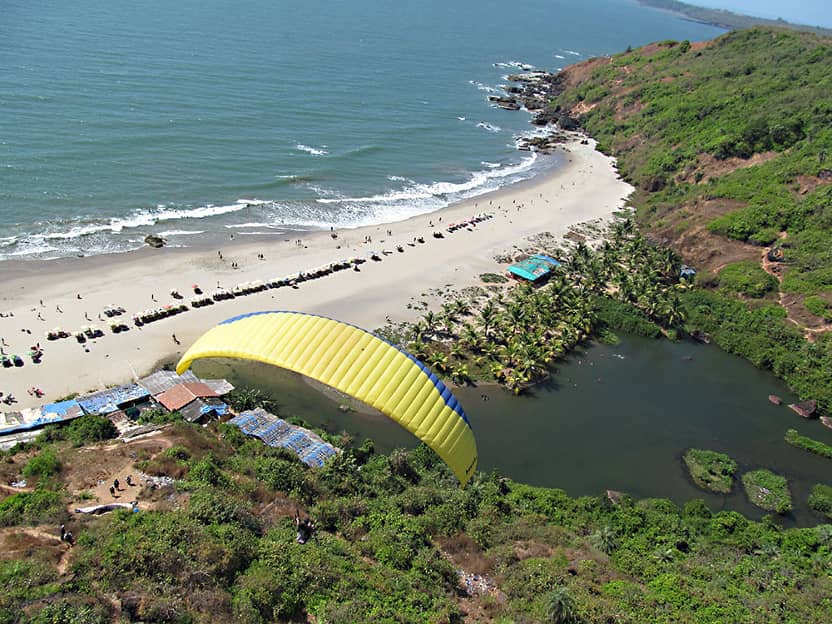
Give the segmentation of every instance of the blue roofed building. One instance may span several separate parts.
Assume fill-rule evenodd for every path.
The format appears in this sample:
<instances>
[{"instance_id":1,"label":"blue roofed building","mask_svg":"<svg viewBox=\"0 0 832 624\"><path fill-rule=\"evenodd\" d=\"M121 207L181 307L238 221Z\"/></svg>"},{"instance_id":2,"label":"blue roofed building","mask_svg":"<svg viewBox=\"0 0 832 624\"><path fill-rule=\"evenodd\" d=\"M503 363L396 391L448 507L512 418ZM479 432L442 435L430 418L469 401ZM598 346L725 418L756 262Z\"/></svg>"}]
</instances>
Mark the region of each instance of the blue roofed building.
<instances>
[{"instance_id":1,"label":"blue roofed building","mask_svg":"<svg viewBox=\"0 0 832 624\"><path fill-rule=\"evenodd\" d=\"M535 284L543 283L551 274L553 270L562 265L559 261L545 254L535 254L527 258L517 262L509 266L507 270L511 277L529 282Z\"/></svg>"}]
</instances>

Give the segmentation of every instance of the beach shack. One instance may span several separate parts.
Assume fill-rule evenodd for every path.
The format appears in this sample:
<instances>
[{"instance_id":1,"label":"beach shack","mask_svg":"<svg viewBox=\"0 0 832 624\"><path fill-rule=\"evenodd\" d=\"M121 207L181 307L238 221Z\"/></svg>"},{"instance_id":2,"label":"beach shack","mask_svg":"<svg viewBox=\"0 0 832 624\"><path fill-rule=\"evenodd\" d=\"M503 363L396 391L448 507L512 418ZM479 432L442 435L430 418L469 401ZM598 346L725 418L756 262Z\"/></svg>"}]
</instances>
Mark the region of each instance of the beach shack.
<instances>
[{"instance_id":1,"label":"beach shack","mask_svg":"<svg viewBox=\"0 0 832 624\"><path fill-rule=\"evenodd\" d=\"M207 384L198 381L178 384L156 396L156 400L171 412L179 411L187 422L203 422L213 416L225 415L228 411L227 405L218 399L218 394Z\"/></svg>"},{"instance_id":2,"label":"beach shack","mask_svg":"<svg viewBox=\"0 0 832 624\"><path fill-rule=\"evenodd\" d=\"M106 415L140 403L149 399L149 392L137 384L131 383L87 395L78 399L78 403L84 412L88 414Z\"/></svg>"},{"instance_id":3,"label":"beach shack","mask_svg":"<svg viewBox=\"0 0 832 624\"><path fill-rule=\"evenodd\" d=\"M245 411L228 421L239 428L245 434L259 439L264 443L272 447L288 449L296 453L302 462L314 467L321 467L328 458L337 454L339 449L321 439L318 435L302 427L291 425L284 420L260 408L253 410Z\"/></svg>"},{"instance_id":4,"label":"beach shack","mask_svg":"<svg viewBox=\"0 0 832 624\"><path fill-rule=\"evenodd\" d=\"M34 408L26 408L19 411L0 413L0 449L10 448L18 443L32 440L39 435L39 429L49 424L59 423L77 418L84 414L77 401L73 399L49 404Z\"/></svg>"},{"instance_id":5,"label":"beach shack","mask_svg":"<svg viewBox=\"0 0 832 624\"><path fill-rule=\"evenodd\" d=\"M561 265L559 261L545 254L535 254L527 258L519 261L509 266L507 270L510 277L534 284L540 284L546 281L551 274L553 270Z\"/></svg>"}]
</instances>

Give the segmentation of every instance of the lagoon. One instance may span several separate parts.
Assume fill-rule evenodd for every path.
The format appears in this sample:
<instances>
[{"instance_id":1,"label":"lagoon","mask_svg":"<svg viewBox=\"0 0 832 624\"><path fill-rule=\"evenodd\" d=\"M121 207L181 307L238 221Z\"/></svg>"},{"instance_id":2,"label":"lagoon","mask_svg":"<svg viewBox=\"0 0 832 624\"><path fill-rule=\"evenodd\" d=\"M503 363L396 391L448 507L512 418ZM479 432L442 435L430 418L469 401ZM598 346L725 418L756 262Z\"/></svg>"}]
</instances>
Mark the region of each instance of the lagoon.
<instances>
[{"instance_id":1,"label":"lagoon","mask_svg":"<svg viewBox=\"0 0 832 624\"><path fill-rule=\"evenodd\" d=\"M454 389L472 424L478 444L480 471L494 470L517 481L565 490L572 496L603 494L609 488L640 498L655 497L668 498L680 505L699 497L713 510L734 510L757 520L767 514L747 502L738 479L730 495L718 495L700 490L691 482L681 458L689 446L726 452L739 463L738 475L764 466L788 478L794 501L794 511L778 520L785 526L810 526L823 521L806 507L809 491L816 482L832 483L832 461L787 445L783 438L788 427L831 445L832 432L815 420L804 421L784 405L797 399L775 376L713 346L687 341L654 340L625 336L617 346L591 343L556 366L551 381L518 398L496 385ZM378 413L367 410L345 414L338 409L339 399L304 382L297 376L258 364L216 360L195 365L198 375L223 375L236 385L260 387L276 400L282 415L294 415L332 432L345 430L358 440L370 437L380 452L415 446L417 439ZM774 393L785 399L782 407L771 404L766 397Z\"/></svg>"}]
</instances>

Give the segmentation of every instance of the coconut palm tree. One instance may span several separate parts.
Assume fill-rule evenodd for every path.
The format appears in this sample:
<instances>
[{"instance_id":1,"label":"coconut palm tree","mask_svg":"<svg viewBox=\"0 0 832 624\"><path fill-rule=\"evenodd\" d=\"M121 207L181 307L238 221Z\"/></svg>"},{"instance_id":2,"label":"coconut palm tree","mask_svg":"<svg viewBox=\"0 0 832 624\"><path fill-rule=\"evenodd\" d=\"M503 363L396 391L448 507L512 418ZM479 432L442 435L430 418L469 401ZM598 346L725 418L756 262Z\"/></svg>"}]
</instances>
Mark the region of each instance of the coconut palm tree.
<instances>
[{"instance_id":1,"label":"coconut palm tree","mask_svg":"<svg viewBox=\"0 0 832 624\"><path fill-rule=\"evenodd\" d=\"M408 345L408 349L413 355L419 359L425 359L427 355L427 345L421 338L417 337L415 340L411 341Z\"/></svg>"},{"instance_id":2,"label":"coconut palm tree","mask_svg":"<svg viewBox=\"0 0 832 624\"><path fill-rule=\"evenodd\" d=\"M240 412L254 409L258 407L270 412L275 412L277 407L276 404L268 395L258 388L249 387L236 389L226 397L226 402L233 407L235 411Z\"/></svg>"},{"instance_id":3,"label":"coconut palm tree","mask_svg":"<svg viewBox=\"0 0 832 624\"><path fill-rule=\"evenodd\" d=\"M617 549L619 545L616 533L609 525L603 527L594 534L593 535L593 541L596 547L603 552L608 555L612 554Z\"/></svg>"},{"instance_id":4,"label":"coconut palm tree","mask_svg":"<svg viewBox=\"0 0 832 624\"><path fill-rule=\"evenodd\" d=\"M678 296L674 293L673 295L665 298L660 313L667 327L672 328L679 326L686 320L684 312L681 306L681 302Z\"/></svg>"},{"instance_id":5,"label":"coconut palm tree","mask_svg":"<svg viewBox=\"0 0 832 624\"><path fill-rule=\"evenodd\" d=\"M464 326L460 335L461 340L475 353L480 351L482 337L475 327L470 323L466 323Z\"/></svg>"},{"instance_id":6,"label":"coconut palm tree","mask_svg":"<svg viewBox=\"0 0 832 624\"><path fill-rule=\"evenodd\" d=\"M424 333L430 335L435 334L439 321L438 316L433 312L429 310L424 314L422 318L422 322L424 326Z\"/></svg>"},{"instance_id":7,"label":"coconut palm tree","mask_svg":"<svg viewBox=\"0 0 832 624\"><path fill-rule=\"evenodd\" d=\"M441 323L443 333L447 336L452 337L456 335L455 331L456 325L456 318L452 315L445 315L443 314L440 321Z\"/></svg>"},{"instance_id":8,"label":"coconut palm tree","mask_svg":"<svg viewBox=\"0 0 832 624\"><path fill-rule=\"evenodd\" d=\"M469 314L470 310L470 306L468 302L461 298L457 298L452 302L451 306L455 315L460 316L465 316Z\"/></svg>"},{"instance_id":9,"label":"coconut palm tree","mask_svg":"<svg viewBox=\"0 0 832 624\"><path fill-rule=\"evenodd\" d=\"M492 361L490 367L490 371L493 377L498 381L502 380L505 377L507 370L504 365L500 362L496 361Z\"/></svg>"},{"instance_id":10,"label":"coconut palm tree","mask_svg":"<svg viewBox=\"0 0 832 624\"><path fill-rule=\"evenodd\" d=\"M577 615L574 600L566 586L558 586L549 592L546 596L546 614L547 622L554 624L571 624L577 620Z\"/></svg>"},{"instance_id":11,"label":"coconut palm tree","mask_svg":"<svg viewBox=\"0 0 832 624\"><path fill-rule=\"evenodd\" d=\"M480 311L480 319L485 337L487 338L491 329L496 321L497 317L497 309L490 299L486 303Z\"/></svg>"},{"instance_id":12,"label":"coconut palm tree","mask_svg":"<svg viewBox=\"0 0 832 624\"><path fill-rule=\"evenodd\" d=\"M456 384L461 385L465 385L471 380L469 372L465 364L460 364L451 368L450 372L451 378Z\"/></svg>"},{"instance_id":13,"label":"coconut palm tree","mask_svg":"<svg viewBox=\"0 0 832 624\"><path fill-rule=\"evenodd\" d=\"M429 366L434 369L444 373L448 370L448 355L440 351L436 351L429 354L428 359Z\"/></svg>"}]
</instances>

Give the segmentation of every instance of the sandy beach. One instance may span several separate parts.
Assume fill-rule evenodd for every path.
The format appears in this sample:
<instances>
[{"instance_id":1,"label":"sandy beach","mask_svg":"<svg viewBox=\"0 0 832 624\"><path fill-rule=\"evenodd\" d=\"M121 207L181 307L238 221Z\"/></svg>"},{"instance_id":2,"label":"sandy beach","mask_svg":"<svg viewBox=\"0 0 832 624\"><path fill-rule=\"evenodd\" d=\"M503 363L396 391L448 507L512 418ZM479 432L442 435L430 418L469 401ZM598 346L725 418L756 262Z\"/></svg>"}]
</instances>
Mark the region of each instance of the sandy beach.
<instances>
[{"instance_id":1,"label":"sandy beach","mask_svg":"<svg viewBox=\"0 0 832 624\"><path fill-rule=\"evenodd\" d=\"M414 319L419 313L407 308L408 301L428 300L427 291L478 284L481 273L502 273L507 265L498 263L494 257L528 245L527 238L544 231L560 237L577 223L608 218L623 205L632 188L618 177L613 160L594 150L594 142L583 145L576 141L565 145L566 163L548 174L405 221L336 232L337 238L325 231L305 235L302 240L280 238L252 243L230 240L221 248L148 248L125 254L44 261L3 262L0 284L0 333L4 353L21 355L24 366L0 369L0 391L17 399L12 405L0 404L4 412L54 401L71 393L85 393L129 381L153 371L159 362L176 358L204 331L224 319L247 312L280 309L310 312L343 320L372 330L385 324L388 317L394 322ZM359 271L345 270L299 284L298 288L271 289L198 308L135 328L131 316L150 308L190 301L195 283L206 293L254 280L270 280L354 256L366 257L371 250L378 252L383 260L363 263ZM90 324L103 330L105 335L81 345L73 336L48 342L45 333L58 326L71 334ZM114 335L103 310L114 305L126 310L120 317L131 329ZM446 227L481 213L493 214L493 218L449 234ZM44 358L36 365L27 355L31 346L40 343ZM26 392L34 386L44 391L41 399ZM169 292L175 288L185 299L177 302ZM442 231L444 238L434 238L433 231Z\"/></svg>"}]
</instances>

